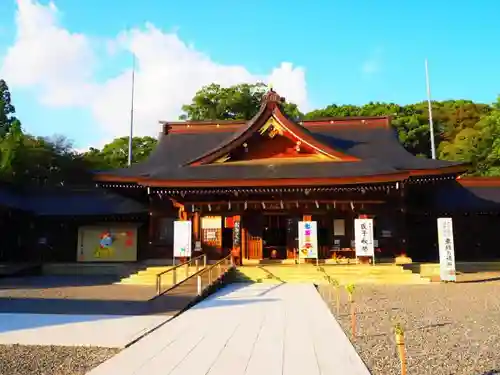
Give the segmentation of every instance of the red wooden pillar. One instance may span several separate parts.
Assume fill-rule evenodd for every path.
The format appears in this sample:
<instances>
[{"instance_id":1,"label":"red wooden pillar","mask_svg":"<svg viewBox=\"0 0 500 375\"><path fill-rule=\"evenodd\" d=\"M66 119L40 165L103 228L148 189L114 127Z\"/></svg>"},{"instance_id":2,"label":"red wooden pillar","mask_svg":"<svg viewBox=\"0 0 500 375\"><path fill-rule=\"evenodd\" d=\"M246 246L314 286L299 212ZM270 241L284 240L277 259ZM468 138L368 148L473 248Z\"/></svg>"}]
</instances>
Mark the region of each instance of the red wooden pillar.
<instances>
[{"instance_id":1,"label":"red wooden pillar","mask_svg":"<svg viewBox=\"0 0 500 375\"><path fill-rule=\"evenodd\" d=\"M195 212L192 217L193 238L195 242L196 241L200 241L200 217L199 212Z\"/></svg>"},{"instance_id":2,"label":"red wooden pillar","mask_svg":"<svg viewBox=\"0 0 500 375\"><path fill-rule=\"evenodd\" d=\"M196 252L193 256L197 256L201 255L201 241L200 236L201 238L200 229L200 216L199 212L193 212L195 213L191 216L192 226L192 235L193 245ZM198 242L200 245L198 248L196 245Z\"/></svg>"}]
</instances>

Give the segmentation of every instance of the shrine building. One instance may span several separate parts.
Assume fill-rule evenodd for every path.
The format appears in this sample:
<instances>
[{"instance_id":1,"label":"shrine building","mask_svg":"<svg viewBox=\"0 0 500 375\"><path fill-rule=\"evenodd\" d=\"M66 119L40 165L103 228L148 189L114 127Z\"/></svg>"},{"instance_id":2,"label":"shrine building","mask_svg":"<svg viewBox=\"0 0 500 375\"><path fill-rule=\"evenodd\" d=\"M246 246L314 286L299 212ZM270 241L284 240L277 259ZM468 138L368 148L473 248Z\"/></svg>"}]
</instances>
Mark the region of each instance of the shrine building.
<instances>
[{"instance_id":1,"label":"shrine building","mask_svg":"<svg viewBox=\"0 0 500 375\"><path fill-rule=\"evenodd\" d=\"M192 220L193 246L200 252L205 252L214 260L232 251L240 253L243 262L272 258L291 259L296 258L299 221L317 221L319 258L326 259L354 258L354 219L359 218L373 218L376 258L391 260L403 253L419 261L437 260L436 215L449 212L436 199L442 192L464 189L457 178L468 170L465 164L413 156L402 146L388 116L331 118L296 122L286 117L280 108L284 99L271 89L264 97L259 111L251 120L162 122L162 130L157 147L146 161L122 169L96 173L95 178L100 188L143 203L149 211L145 244L137 250L139 259L171 259L173 254L173 222L177 220Z\"/></svg>"}]
</instances>

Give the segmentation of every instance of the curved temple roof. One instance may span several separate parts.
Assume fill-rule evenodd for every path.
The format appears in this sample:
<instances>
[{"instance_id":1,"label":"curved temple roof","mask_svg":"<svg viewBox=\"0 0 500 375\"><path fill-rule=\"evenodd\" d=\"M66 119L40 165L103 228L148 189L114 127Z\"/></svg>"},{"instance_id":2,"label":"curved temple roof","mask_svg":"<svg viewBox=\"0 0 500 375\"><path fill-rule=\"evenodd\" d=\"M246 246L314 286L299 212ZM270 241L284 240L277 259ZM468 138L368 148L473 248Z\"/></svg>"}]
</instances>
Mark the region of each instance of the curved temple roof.
<instances>
[{"instance_id":1,"label":"curved temple roof","mask_svg":"<svg viewBox=\"0 0 500 375\"><path fill-rule=\"evenodd\" d=\"M97 173L95 179L99 181L134 182L149 186L206 186L210 185L229 186L252 186L261 183L281 185L286 184L290 185L299 180L320 184L398 181L414 176L462 173L466 170L465 164L416 157L404 149L390 123L390 117L335 118L296 123L287 118L280 110L280 97L272 90L265 97L259 112L250 121L178 122L163 122L164 129L156 148L147 160L127 168ZM306 145L310 150L326 158L320 162L311 163L297 158L285 163L272 158L260 163L217 162L223 156L242 146L255 134L272 121L280 133L298 144Z\"/></svg>"}]
</instances>

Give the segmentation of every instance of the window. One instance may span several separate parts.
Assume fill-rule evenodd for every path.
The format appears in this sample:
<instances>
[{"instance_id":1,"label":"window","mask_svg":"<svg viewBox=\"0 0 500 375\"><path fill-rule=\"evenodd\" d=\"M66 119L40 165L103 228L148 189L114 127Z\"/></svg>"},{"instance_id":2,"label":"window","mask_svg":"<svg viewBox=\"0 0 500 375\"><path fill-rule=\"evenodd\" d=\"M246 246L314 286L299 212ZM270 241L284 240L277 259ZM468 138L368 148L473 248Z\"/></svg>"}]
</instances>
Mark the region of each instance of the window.
<instances>
[{"instance_id":1,"label":"window","mask_svg":"<svg viewBox=\"0 0 500 375\"><path fill-rule=\"evenodd\" d=\"M174 223L175 219L171 217L161 217L157 219L156 226L156 232L155 236L157 241L162 242L173 245L174 229Z\"/></svg>"}]
</instances>

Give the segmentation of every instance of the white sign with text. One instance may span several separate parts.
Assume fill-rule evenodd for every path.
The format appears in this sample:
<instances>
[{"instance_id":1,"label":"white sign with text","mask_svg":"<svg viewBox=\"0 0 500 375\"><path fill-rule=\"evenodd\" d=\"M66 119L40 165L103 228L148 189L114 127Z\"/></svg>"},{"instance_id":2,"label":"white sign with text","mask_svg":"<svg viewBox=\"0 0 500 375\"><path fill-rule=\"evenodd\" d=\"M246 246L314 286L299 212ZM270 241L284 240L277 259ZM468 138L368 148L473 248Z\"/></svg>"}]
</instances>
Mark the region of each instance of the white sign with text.
<instances>
[{"instance_id":1,"label":"white sign with text","mask_svg":"<svg viewBox=\"0 0 500 375\"><path fill-rule=\"evenodd\" d=\"M191 257L192 247L192 232L191 221L188 220L184 221L174 221L174 257Z\"/></svg>"},{"instance_id":2,"label":"white sign with text","mask_svg":"<svg viewBox=\"0 0 500 375\"><path fill-rule=\"evenodd\" d=\"M355 219L355 251L357 257L374 257L374 248L373 219Z\"/></svg>"},{"instance_id":3,"label":"white sign with text","mask_svg":"<svg viewBox=\"0 0 500 375\"><path fill-rule=\"evenodd\" d=\"M451 218L437 218L438 232L438 239L440 263L440 277L441 281L449 281L456 282L456 275L455 258L454 247L453 224Z\"/></svg>"}]
</instances>

